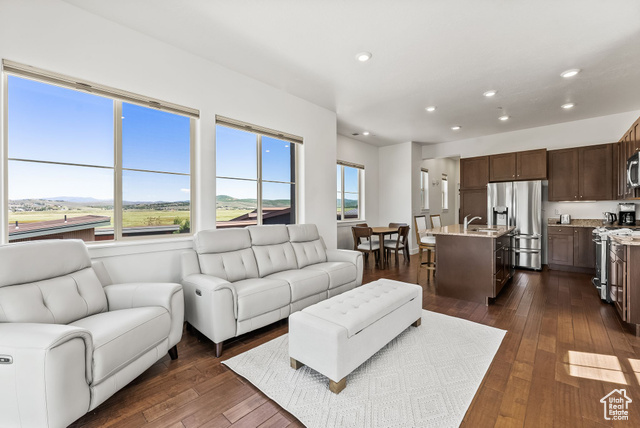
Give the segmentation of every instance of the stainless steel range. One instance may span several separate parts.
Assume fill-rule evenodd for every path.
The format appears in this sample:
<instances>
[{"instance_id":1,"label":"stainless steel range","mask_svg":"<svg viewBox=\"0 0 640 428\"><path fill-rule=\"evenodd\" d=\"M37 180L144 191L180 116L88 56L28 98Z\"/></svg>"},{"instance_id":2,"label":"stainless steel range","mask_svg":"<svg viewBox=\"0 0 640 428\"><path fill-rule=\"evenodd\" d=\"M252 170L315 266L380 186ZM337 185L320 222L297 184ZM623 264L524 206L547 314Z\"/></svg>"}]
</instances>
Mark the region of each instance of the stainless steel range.
<instances>
[{"instance_id":1,"label":"stainless steel range","mask_svg":"<svg viewBox=\"0 0 640 428\"><path fill-rule=\"evenodd\" d=\"M631 235L632 229L624 228L600 227L593 230L593 241L596 247L596 275L593 279L592 282L600 294L601 299L611 303L610 292L609 269L610 264L609 262L610 236L615 235Z\"/></svg>"}]
</instances>

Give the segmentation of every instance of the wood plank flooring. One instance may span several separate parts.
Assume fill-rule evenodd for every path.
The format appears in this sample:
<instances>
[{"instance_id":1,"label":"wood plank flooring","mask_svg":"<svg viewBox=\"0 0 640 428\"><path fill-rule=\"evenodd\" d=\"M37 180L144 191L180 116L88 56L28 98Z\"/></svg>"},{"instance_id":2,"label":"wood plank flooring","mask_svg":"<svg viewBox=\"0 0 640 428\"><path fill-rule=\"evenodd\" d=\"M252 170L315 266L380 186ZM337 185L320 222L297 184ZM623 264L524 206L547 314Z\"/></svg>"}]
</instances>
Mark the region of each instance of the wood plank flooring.
<instances>
[{"instance_id":1,"label":"wood plank flooring","mask_svg":"<svg viewBox=\"0 0 640 428\"><path fill-rule=\"evenodd\" d=\"M424 291L424 308L507 330L505 338L463 421L463 427L577 427L640 426L640 340L618 317L613 306L601 302L587 275L546 270L542 272L519 271L490 307L435 295L435 280L423 270L419 279ZM223 366L215 356L214 346L205 338L186 331L179 345L179 360L171 361L167 356L95 410L74 423L72 427L159 427L184 428L207 427L299 427L303 425L245 380ZM226 345L222 359L237 355L287 332L287 322L281 322L242 336ZM615 388L625 388L633 401L630 406L630 421L615 424L604 419L601 398ZM412 256L410 264L392 262L386 270L375 269L371 260L365 268L364 282L369 282L382 277L410 282L416 279L417 256Z\"/></svg>"}]
</instances>

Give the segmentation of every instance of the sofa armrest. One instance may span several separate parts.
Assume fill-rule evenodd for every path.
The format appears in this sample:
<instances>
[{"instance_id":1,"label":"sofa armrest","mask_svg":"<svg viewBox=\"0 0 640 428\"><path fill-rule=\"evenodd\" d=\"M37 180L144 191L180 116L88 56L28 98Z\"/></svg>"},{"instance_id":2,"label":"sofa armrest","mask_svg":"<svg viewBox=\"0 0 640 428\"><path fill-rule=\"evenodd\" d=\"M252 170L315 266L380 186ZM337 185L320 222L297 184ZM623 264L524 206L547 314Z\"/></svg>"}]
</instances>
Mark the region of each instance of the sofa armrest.
<instances>
[{"instance_id":1,"label":"sofa armrest","mask_svg":"<svg viewBox=\"0 0 640 428\"><path fill-rule=\"evenodd\" d=\"M349 262L355 265L357 270L356 286L361 286L363 279L363 260L362 253L358 251L349 250L333 249L326 250L327 257L327 261L332 262Z\"/></svg>"},{"instance_id":2,"label":"sofa armrest","mask_svg":"<svg viewBox=\"0 0 640 428\"><path fill-rule=\"evenodd\" d=\"M194 274L183 279L185 294L186 318L188 322L216 343L220 343L235 336L236 331L237 307L237 293L233 284L221 278L202 274Z\"/></svg>"},{"instance_id":3,"label":"sofa armrest","mask_svg":"<svg viewBox=\"0 0 640 428\"><path fill-rule=\"evenodd\" d=\"M184 299L182 285L175 283L126 283L124 284L115 284L104 287L108 302L109 307L109 311L142 307L155 306L159 306L165 308L169 313L171 317L171 327L169 337L169 347L173 346L179 342L182 336L182 328L184 321Z\"/></svg>"},{"instance_id":4,"label":"sofa armrest","mask_svg":"<svg viewBox=\"0 0 640 428\"><path fill-rule=\"evenodd\" d=\"M103 262L101 261L92 261L91 263L94 271L100 282L103 287L109 285L113 283L109 274Z\"/></svg>"},{"instance_id":5,"label":"sofa armrest","mask_svg":"<svg viewBox=\"0 0 640 428\"><path fill-rule=\"evenodd\" d=\"M90 385L92 381L93 340L89 331L78 327L54 324L18 323L0 323L0 356L11 361L0 366L0 426L67 426L89 410L90 402Z\"/></svg>"},{"instance_id":6,"label":"sofa armrest","mask_svg":"<svg viewBox=\"0 0 640 428\"><path fill-rule=\"evenodd\" d=\"M201 273L200 266L197 253L193 250L186 250L181 253L181 266L182 278L185 278L191 275Z\"/></svg>"}]
</instances>

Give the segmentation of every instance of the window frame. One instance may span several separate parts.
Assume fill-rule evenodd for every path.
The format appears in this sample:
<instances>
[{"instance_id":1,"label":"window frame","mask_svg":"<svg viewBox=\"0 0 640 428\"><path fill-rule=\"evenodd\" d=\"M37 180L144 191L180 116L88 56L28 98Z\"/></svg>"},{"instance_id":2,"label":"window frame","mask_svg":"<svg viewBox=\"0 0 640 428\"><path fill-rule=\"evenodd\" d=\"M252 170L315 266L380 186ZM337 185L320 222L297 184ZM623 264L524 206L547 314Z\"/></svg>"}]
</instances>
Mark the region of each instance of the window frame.
<instances>
[{"instance_id":1,"label":"window frame","mask_svg":"<svg viewBox=\"0 0 640 428\"><path fill-rule=\"evenodd\" d=\"M425 168L421 168L420 174L421 180L421 210L426 212L430 210L429 195L429 171ZM425 180L425 173L426 175L426 183ZM426 207L424 206L426 201Z\"/></svg>"},{"instance_id":2,"label":"window frame","mask_svg":"<svg viewBox=\"0 0 640 428\"><path fill-rule=\"evenodd\" d=\"M340 209L340 219L337 219L338 223L361 221L365 220L365 213L363 201L364 201L363 194L363 185L364 179L363 175L365 170L364 166L342 161L338 161L336 166L340 167L340 179L341 183L340 190L340 200L341 204ZM356 169L358 180L358 191L357 195L358 207L358 218L345 218L345 208L344 204L345 198L345 183L344 176L345 178L344 168L347 167ZM347 192L351 194L354 192Z\"/></svg>"},{"instance_id":3,"label":"window frame","mask_svg":"<svg viewBox=\"0 0 640 428\"><path fill-rule=\"evenodd\" d=\"M299 164L298 164L301 142L295 142L289 139L278 138L277 136L260 133L259 130L265 128L248 126L244 129L237 126L230 126L223 122L219 123L216 121L215 127L222 126L231 129L236 129L244 132L253 133L256 137L256 179L222 176L217 175L217 167L215 176L216 182L215 201L217 205L218 190L217 183L218 179L234 180L251 182L255 182L257 187L256 196L256 225L263 225L263 203L262 199L263 187L263 183L289 184L294 186L294 199L291 203L295 217L295 222L290 224L298 224L299 220ZM263 170L262 155L262 137L272 138L281 141L285 141L293 145L293 182L289 182L269 180L263 180L262 175ZM215 138L216 159L217 164L217 131ZM243 228L248 226L239 226L236 228ZM216 218L216 229L218 222Z\"/></svg>"},{"instance_id":4,"label":"window frame","mask_svg":"<svg viewBox=\"0 0 640 428\"><path fill-rule=\"evenodd\" d=\"M448 178L447 174L443 173L441 181L442 185L441 191L442 197L442 208L443 212L447 212L449 208L449 203L448 199L449 197Z\"/></svg>"},{"instance_id":5,"label":"window frame","mask_svg":"<svg viewBox=\"0 0 640 428\"><path fill-rule=\"evenodd\" d=\"M96 94L81 87L75 87L49 79L46 75L39 75L35 73L22 73L14 71L2 70L2 96L3 114L1 126L3 142L0 146L1 150L3 183L0 189L2 193L2 207L0 214L0 241L4 244L10 243L8 230L9 206L9 187L8 166L10 160L24 162L57 165L77 166L91 168L108 169L112 171L113 177L113 239L101 241L88 241L84 243L91 246L126 242L145 241L163 239L175 239L193 236L196 229L196 181L194 172L195 158L195 139L196 119L200 113L195 109L195 114L177 111L170 108L163 108L165 104L154 99L112 89L113 94L101 93ZM44 161L25 159L9 159L8 123L9 115L9 95L8 84L9 76L20 78L79 92L84 92L104 98L110 99L113 103L113 145L114 155L112 167L84 164L78 164L55 161ZM189 118L189 174L127 168L122 168L122 108L123 102L182 116ZM189 176L190 189L189 196L189 213L190 229L189 233L134 236L123 236L123 174L124 170L166 174L170 175ZM123 99L117 97L119 92L138 97ZM166 106L176 106L167 102Z\"/></svg>"}]
</instances>

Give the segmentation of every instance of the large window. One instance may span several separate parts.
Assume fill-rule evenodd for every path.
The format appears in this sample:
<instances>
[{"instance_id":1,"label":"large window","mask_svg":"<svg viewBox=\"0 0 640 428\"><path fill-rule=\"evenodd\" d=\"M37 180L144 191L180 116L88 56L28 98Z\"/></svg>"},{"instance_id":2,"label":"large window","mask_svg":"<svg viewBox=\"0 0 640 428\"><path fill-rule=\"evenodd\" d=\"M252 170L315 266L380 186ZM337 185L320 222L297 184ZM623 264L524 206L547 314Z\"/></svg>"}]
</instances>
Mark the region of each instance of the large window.
<instances>
[{"instance_id":1,"label":"large window","mask_svg":"<svg viewBox=\"0 0 640 428\"><path fill-rule=\"evenodd\" d=\"M449 206L448 178L446 174L442 174L442 209L444 210L448 210Z\"/></svg>"},{"instance_id":2,"label":"large window","mask_svg":"<svg viewBox=\"0 0 640 428\"><path fill-rule=\"evenodd\" d=\"M296 220L296 146L301 143L301 139L290 138L271 130L244 124L225 118L218 118L216 129L216 228L242 227L259 224L294 224Z\"/></svg>"},{"instance_id":3,"label":"large window","mask_svg":"<svg viewBox=\"0 0 640 428\"><path fill-rule=\"evenodd\" d=\"M427 169L421 169L421 200L422 210L429 210L429 174Z\"/></svg>"},{"instance_id":4,"label":"large window","mask_svg":"<svg viewBox=\"0 0 640 428\"><path fill-rule=\"evenodd\" d=\"M171 235L191 232L191 144L194 119L183 115L124 101L118 98L81 91L9 73L7 77L8 193L9 241L60 238L78 238L86 241L107 240L154 235Z\"/></svg>"},{"instance_id":5,"label":"large window","mask_svg":"<svg viewBox=\"0 0 640 428\"><path fill-rule=\"evenodd\" d=\"M361 189L361 182L364 171L364 166L354 164L342 161L338 161L337 168L337 220L341 221L346 220L357 220L362 218Z\"/></svg>"}]
</instances>

